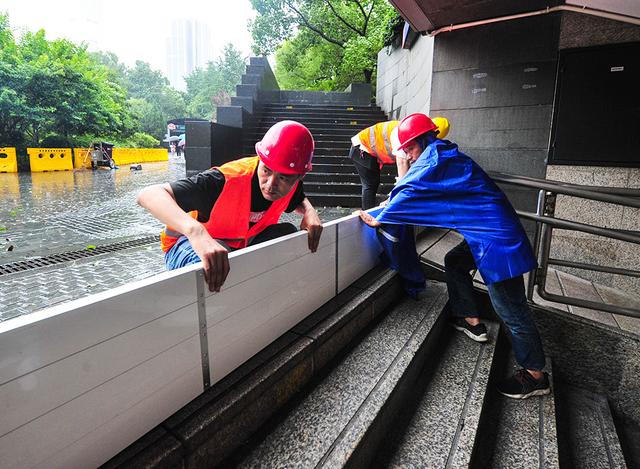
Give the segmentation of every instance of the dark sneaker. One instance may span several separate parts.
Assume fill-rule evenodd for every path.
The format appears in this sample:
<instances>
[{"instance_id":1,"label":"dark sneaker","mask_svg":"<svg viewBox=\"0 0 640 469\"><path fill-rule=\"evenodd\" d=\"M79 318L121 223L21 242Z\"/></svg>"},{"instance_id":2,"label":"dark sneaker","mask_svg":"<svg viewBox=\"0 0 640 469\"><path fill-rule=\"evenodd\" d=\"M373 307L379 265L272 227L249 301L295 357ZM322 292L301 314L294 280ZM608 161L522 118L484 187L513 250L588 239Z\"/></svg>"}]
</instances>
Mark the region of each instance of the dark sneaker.
<instances>
[{"instance_id":1,"label":"dark sneaker","mask_svg":"<svg viewBox=\"0 0 640 469\"><path fill-rule=\"evenodd\" d=\"M535 379L525 368L519 370L511 377L503 381L498 384L498 391L505 396L516 399L524 399L535 396L540 396L549 394L551 390L547 372L545 372L540 380Z\"/></svg>"},{"instance_id":2,"label":"dark sneaker","mask_svg":"<svg viewBox=\"0 0 640 469\"><path fill-rule=\"evenodd\" d=\"M477 325L473 326L468 323L464 318L454 318L452 324L454 328L466 334L470 338L478 342L487 342L488 340L487 330L485 325L481 323Z\"/></svg>"}]
</instances>

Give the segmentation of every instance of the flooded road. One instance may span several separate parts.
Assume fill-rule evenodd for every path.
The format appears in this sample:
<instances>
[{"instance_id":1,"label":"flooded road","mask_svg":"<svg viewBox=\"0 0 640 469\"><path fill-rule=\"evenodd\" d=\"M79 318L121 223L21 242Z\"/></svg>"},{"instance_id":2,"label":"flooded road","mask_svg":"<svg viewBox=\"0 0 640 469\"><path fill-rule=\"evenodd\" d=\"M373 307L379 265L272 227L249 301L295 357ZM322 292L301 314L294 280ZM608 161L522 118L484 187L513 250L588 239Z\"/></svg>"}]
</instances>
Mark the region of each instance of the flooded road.
<instances>
[{"instance_id":1,"label":"flooded road","mask_svg":"<svg viewBox=\"0 0 640 469\"><path fill-rule=\"evenodd\" d=\"M166 162L142 164L142 171L133 171L126 165L117 170L85 170L39 173L0 173L0 266L29 260L33 266L20 272L0 274L0 322L56 304L99 292L165 271L162 252L158 242L150 241L150 237L159 235L162 225L134 202L139 189L148 185L172 181L185 176L185 164L183 158ZM137 241L137 246L98 255L78 258L37 268L38 261L60 254L63 259L67 253L86 253L98 247ZM328 221L350 213L349 209L317 207L322 221ZM283 214L283 221L290 221L298 225L300 217L294 214Z\"/></svg>"}]
</instances>

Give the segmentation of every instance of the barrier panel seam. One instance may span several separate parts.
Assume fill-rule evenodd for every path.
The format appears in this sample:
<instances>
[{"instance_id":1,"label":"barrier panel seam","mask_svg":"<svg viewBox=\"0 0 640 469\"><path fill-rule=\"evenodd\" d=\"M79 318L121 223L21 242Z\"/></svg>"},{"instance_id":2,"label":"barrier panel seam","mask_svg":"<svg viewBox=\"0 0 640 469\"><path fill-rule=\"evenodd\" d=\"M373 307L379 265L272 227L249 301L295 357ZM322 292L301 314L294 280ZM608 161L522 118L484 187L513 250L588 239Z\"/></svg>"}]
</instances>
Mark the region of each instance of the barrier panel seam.
<instances>
[{"instance_id":1,"label":"barrier panel seam","mask_svg":"<svg viewBox=\"0 0 640 469\"><path fill-rule=\"evenodd\" d=\"M204 390L208 389L211 384L210 362L208 352L209 348L208 344L207 327L207 321L206 310L204 276L203 270L198 270L196 274L197 307L198 311L198 322L201 354L202 366L203 386Z\"/></svg>"}]
</instances>

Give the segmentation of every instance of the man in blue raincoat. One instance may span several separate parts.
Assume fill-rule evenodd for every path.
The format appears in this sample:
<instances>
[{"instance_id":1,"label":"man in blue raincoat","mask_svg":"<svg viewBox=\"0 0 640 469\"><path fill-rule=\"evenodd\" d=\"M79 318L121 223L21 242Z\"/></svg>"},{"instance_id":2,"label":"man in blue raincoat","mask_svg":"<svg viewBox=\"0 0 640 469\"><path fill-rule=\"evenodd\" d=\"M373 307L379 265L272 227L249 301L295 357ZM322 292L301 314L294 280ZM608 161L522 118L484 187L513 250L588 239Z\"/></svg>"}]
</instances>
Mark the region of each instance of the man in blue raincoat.
<instances>
[{"instance_id":1,"label":"man in blue raincoat","mask_svg":"<svg viewBox=\"0 0 640 469\"><path fill-rule=\"evenodd\" d=\"M450 307L453 318L453 326L474 340L481 342L488 341L486 327L479 320L479 311L474 300L471 270L477 268L485 281L494 309L510 331L516 360L522 368L511 377L498 384L500 393L513 398L523 398L550 393L548 375L543 372L545 358L539 334L528 308L524 287L523 274L536 268L536 261L526 234L506 196L480 167L470 158L462 153L454 143L437 138L437 128L427 115L413 114L403 119L398 128L400 145L412 162L410 169L392 191L389 202L375 218L364 212L360 212L361 219L368 225L383 231L393 225L418 225L454 229L466 239L445 256L445 266ZM400 262L406 264L418 263L417 254Z\"/></svg>"}]
</instances>

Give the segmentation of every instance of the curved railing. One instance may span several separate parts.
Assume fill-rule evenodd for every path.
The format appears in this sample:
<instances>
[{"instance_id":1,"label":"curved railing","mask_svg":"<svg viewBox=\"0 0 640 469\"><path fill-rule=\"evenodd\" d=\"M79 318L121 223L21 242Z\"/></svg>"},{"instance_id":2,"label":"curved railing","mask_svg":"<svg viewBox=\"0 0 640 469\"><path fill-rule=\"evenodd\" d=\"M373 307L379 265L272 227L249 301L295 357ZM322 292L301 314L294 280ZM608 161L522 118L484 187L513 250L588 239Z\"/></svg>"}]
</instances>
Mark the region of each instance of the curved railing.
<instances>
[{"instance_id":1,"label":"curved railing","mask_svg":"<svg viewBox=\"0 0 640 469\"><path fill-rule=\"evenodd\" d=\"M539 190L536 213L516 210L521 218L534 221L536 225L534 241L534 250L538 260L539 266L534 275L530 275L527 293L529 300L533 299L534 288L544 300L639 318L640 318L640 309L631 308L551 293L546 290L547 271L550 265L573 268L590 271L603 272L632 277L640 277L640 270L627 269L613 266L608 266L551 258L550 253L554 228L581 232L636 244L640 244L640 232L618 229L607 228L554 217L557 195L562 195L636 208L640 208L640 189L587 186L494 172L490 176L498 183Z\"/></svg>"}]
</instances>

